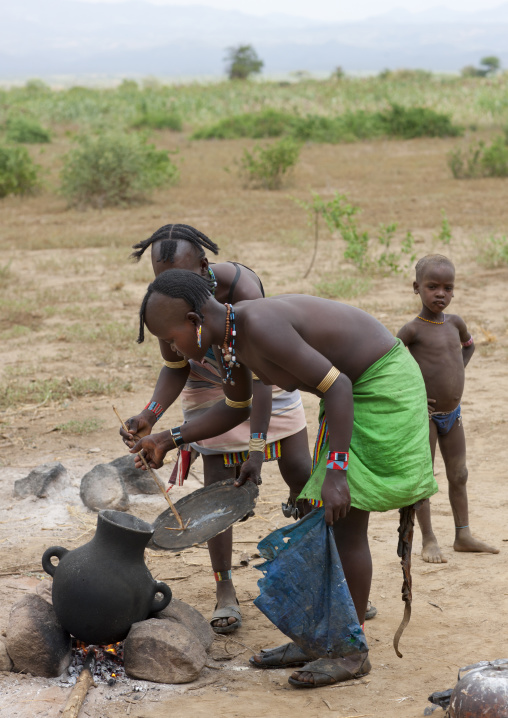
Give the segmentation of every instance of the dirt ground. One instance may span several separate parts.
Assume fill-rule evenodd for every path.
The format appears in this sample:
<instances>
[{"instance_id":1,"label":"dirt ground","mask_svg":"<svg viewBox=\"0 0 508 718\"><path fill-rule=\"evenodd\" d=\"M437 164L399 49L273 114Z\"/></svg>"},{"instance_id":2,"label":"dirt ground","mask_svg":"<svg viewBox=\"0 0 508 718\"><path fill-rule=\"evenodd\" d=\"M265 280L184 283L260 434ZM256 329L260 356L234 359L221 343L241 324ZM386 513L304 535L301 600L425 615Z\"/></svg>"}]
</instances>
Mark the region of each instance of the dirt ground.
<instances>
[{"instance_id":1,"label":"dirt ground","mask_svg":"<svg viewBox=\"0 0 508 718\"><path fill-rule=\"evenodd\" d=\"M365 626L373 668L368 678L349 684L307 691L288 686L289 670L257 671L246 660L255 650L284 643L284 638L253 605L259 574L252 565L240 566L241 554L254 555L259 539L286 522L279 509L287 495L274 464L267 464L255 517L235 528L234 574L244 619L243 627L228 639L218 637L198 682L174 687L130 680L91 689L81 714L96 718L190 716L306 716L415 718L423 715L429 693L454 686L459 667L481 660L506 657L508 540L505 512L508 505L506 408L508 397L508 270L481 267L476 259L487 236L507 232L507 179L453 180L446 166L445 155L456 141L427 140L305 147L289 188L276 192L246 190L238 183L234 162L247 142L188 142L183 135L160 135L157 145L180 150L182 179L177 187L157 192L152 203L128 209L81 212L71 210L49 189L65 139L58 140L40 159L48 169L48 189L40 196L21 200L8 198L0 202L0 331L1 345L0 408L0 631L6 628L10 607L44 578L39 558L50 544L74 548L92 537L96 518L79 500L80 477L91 467L124 454L112 401L125 418L139 411L147 402L160 365L154 340L135 344L137 309L151 275L147 260L134 267L126 261L130 245L169 221L193 224L218 242L223 258L241 261L257 269L269 293L294 292L319 293L315 285L341 276L340 244L323 232L315 268L304 281L313 241L303 212L287 196L309 199L311 189L327 198L339 190L364 209L362 220L368 228L395 220L415 234L418 257L435 250L449 255L457 265L456 295L450 309L466 318L478 348L468 368L462 411L468 446L470 522L475 535L502 548L499 555L453 553L454 530L441 458L435 466L440 492L432 500L434 526L449 563L431 566L420 558L421 537L416 531L413 570L413 617L401 640L402 660L395 656L391 641L404 611L400 595L402 575L396 554L398 513L372 514L370 529L374 574L371 597L379 615ZM152 575L171 584L174 594L209 616L214 607L214 582L205 548L193 548L179 554L146 552ZM2 673L0 718L57 717L70 691L61 680ZM419 310L411 288L412 276L372 277L367 292L346 300L372 313L395 332ZM13 482L43 462L60 460L68 470L67 483L44 499L13 499ZM132 496L130 512L152 522L166 507L161 497ZM436 241L444 208L454 235L448 247ZM202 471L198 460L187 486L173 491L176 498L200 486ZM316 399L304 396L311 438L316 430ZM164 428L180 423L181 409L175 404L161 421Z\"/></svg>"}]
</instances>

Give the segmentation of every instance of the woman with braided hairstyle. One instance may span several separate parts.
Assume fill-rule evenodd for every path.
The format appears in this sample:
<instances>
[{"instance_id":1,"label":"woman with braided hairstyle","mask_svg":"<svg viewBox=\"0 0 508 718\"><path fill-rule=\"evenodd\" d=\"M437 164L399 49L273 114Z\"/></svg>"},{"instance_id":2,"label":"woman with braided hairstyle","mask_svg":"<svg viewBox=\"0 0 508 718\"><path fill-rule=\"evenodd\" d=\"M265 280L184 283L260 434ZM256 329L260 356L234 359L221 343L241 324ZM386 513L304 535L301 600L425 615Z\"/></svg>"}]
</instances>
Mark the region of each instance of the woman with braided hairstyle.
<instances>
[{"instance_id":1,"label":"woman with braided hairstyle","mask_svg":"<svg viewBox=\"0 0 508 718\"><path fill-rule=\"evenodd\" d=\"M126 444L132 448L135 435L143 437L151 433L161 414L181 396L186 427L201 425L209 407L222 405L230 418L230 422L211 424L213 431L205 436L197 433L199 440L188 443L202 455L205 485L237 476L239 465L243 464L242 475L259 479L263 460L277 459L281 473L290 489L287 513L291 511L297 516L296 499L310 475L311 466L305 417L299 391L286 392L276 387L266 386L253 376L253 402L249 425L247 407L224 406L223 384L218 360L211 347L202 346L205 352L202 361L186 360L166 342L160 339L160 349L164 362L152 398L143 411L126 421L129 432L120 431ZM204 249L218 255L219 247L205 235L192 227L180 223L162 226L149 238L134 245L132 257L138 262L147 249L151 248L152 265L156 276L167 270L186 269L206 279L215 298L221 303L262 298L264 294L262 283L253 271L237 263L227 262L209 265ZM211 621L212 628L218 633L228 633L241 626L241 616L231 575L232 559L232 528L207 542L216 580L217 602ZM251 436L266 443L264 452L254 451L247 457ZM181 470L182 459L190 455L183 453L178 464ZM243 422L237 425L237 417Z\"/></svg>"},{"instance_id":2,"label":"woman with braided hairstyle","mask_svg":"<svg viewBox=\"0 0 508 718\"><path fill-rule=\"evenodd\" d=\"M324 503L324 519L333 530L344 573L359 623L363 623L371 584L372 564L368 541L369 512L401 508L409 515L417 502L434 494L438 488L433 475L428 436L427 398L420 368L401 343L376 319L360 309L334 301L302 295L285 295L224 306L213 298L209 282L192 272L176 270L161 273L149 287L141 306L139 342L144 341L144 327L174 351L199 363L210 345L223 348L221 365L226 401L211 407L198 422L190 422L174 430L144 437L131 449L132 453L143 451L149 465L156 469L178 441L192 442L204 438L235 419L227 413L227 399L240 403L249 401L252 385L250 368L266 384L276 383L288 391L303 390L321 398L322 440L313 472L300 496ZM312 661L295 642L253 656L250 663L260 668L303 666L289 677L290 684L310 688L360 677L370 671L368 652L332 646ZM242 471L235 484L255 479L252 471ZM141 467L141 459L135 456L135 465ZM312 585L312 573L309 569L308 584Z\"/></svg>"}]
</instances>

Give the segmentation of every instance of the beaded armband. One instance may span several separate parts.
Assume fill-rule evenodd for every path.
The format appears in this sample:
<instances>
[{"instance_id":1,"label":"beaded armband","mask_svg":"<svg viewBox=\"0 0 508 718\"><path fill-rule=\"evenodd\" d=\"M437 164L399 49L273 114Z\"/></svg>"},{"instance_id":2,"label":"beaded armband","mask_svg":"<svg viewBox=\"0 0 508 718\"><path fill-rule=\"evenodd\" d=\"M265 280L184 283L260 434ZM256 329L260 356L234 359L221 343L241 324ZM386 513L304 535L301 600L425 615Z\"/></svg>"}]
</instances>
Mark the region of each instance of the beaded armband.
<instances>
[{"instance_id":1,"label":"beaded armband","mask_svg":"<svg viewBox=\"0 0 508 718\"><path fill-rule=\"evenodd\" d=\"M462 347L467 347L473 344L473 336L471 335L469 339L465 342L462 342Z\"/></svg>"},{"instance_id":2,"label":"beaded armband","mask_svg":"<svg viewBox=\"0 0 508 718\"><path fill-rule=\"evenodd\" d=\"M188 361L187 359L183 359L183 360L175 362L167 361L168 360L163 360L163 365L171 369L178 369L183 368L188 365Z\"/></svg>"},{"instance_id":3,"label":"beaded armband","mask_svg":"<svg viewBox=\"0 0 508 718\"><path fill-rule=\"evenodd\" d=\"M329 451L327 457L327 461L326 468L333 470L344 470L344 471L348 469L349 456L349 452L335 452Z\"/></svg>"},{"instance_id":4,"label":"beaded armband","mask_svg":"<svg viewBox=\"0 0 508 718\"><path fill-rule=\"evenodd\" d=\"M175 427L171 429L170 428L170 432L176 448L182 446L185 442L181 434L181 427Z\"/></svg>"},{"instance_id":5,"label":"beaded armband","mask_svg":"<svg viewBox=\"0 0 508 718\"><path fill-rule=\"evenodd\" d=\"M149 403L144 407L144 410L148 410L152 412L156 415L156 421L158 421L162 416L164 412L164 411L162 407L158 402L153 401Z\"/></svg>"},{"instance_id":6,"label":"beaded armband","mask_svg":"<svg viewBox=\"0 0 508 718\"><path fill-rule=\"evenodd\" d=\"M252 433L250 437L249 444L249 453L258 451L264 453L266 446L267 435L264 433Z\"/></svg>"},{"instance_id":7,"label":"beaded armband","mask_svg":"<svg viewBox=\"0 0 508 718\"><path fill-rule=\"evenodd\" d=\"M316 388L320 392L324 394L333 384L340 374L340 371L336 367L332 367Z\"/></svg>"},{"instance_id":8,"label":"beaded armband","mask_svg":"<svg viewBox=\"0 0 508 718\"><path fill-rule=\"evenodd\" d=\"M225 401L226 405L231 407L232 408L244 408L252 406L252 397L253 399L252 395L249 399L242 401L236 401L232 400L227 397L225 397Z\"/></svg>"}]
</instances>

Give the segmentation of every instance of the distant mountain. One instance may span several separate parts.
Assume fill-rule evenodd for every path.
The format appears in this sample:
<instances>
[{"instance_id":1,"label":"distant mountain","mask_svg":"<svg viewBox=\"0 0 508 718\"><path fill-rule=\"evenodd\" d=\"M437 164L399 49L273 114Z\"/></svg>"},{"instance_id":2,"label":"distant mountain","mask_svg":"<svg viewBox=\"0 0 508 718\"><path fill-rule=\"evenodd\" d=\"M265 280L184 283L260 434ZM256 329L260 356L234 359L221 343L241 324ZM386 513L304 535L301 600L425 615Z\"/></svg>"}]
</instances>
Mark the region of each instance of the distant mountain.
<instances>
[{"instance_id":1,"label":"distant mountain","mask_svg":"<svg viewBox=\"0 0 508 718\"><path fill-rule=\"evenodd\" d=\"M116 4L61 0L18 0L0 4L0 78L46 77L56 75L142 76L148 74L164 76L218 75L223 74L225 47L241 43L252 43L265 63L264 73L288 72L299 70L331 72L338 64L348 71L378 71L386 67L418 67L431 70L454 71L467 64L477 63L484 55L498 55L508 67L508 2L494 9L473 13L460 12L438 7L423 12L413 13L400 9L358 22L326 23L282 15L253 16L243 12L219 10L203 6L174 6L154 5L142 0L131 0Z\"/></svg>"}]
</instances>

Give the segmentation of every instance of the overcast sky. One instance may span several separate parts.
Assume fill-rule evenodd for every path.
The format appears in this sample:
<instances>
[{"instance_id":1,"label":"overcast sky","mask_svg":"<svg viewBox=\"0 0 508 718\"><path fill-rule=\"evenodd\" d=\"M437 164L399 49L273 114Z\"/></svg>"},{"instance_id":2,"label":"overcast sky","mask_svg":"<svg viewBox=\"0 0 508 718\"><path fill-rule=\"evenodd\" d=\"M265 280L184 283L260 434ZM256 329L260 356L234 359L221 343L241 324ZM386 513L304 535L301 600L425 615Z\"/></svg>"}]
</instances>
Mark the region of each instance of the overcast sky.
<instances>
[{"instance_id":1,"label":"overcast sky","mask_svg":"<svg viewBox=\"0 0 508 718\"><path fill-rule=\"evenodd\" d=\"M496 7L504 3L497 0L358 0L354 2L343 0L281 0L252 0L245 2L238 0L148 0L155 4L188 6L193 5L201 5L230 10L239 10L250 14L263 15L271 13L279 13L332 21L338 21L363 18L383 13L396 8L402 8L415 12L439 6L444 6L454 10L473 11ZM121 2L126 0L85 0L89 2Z\"/></svg>"}]
</instances>

